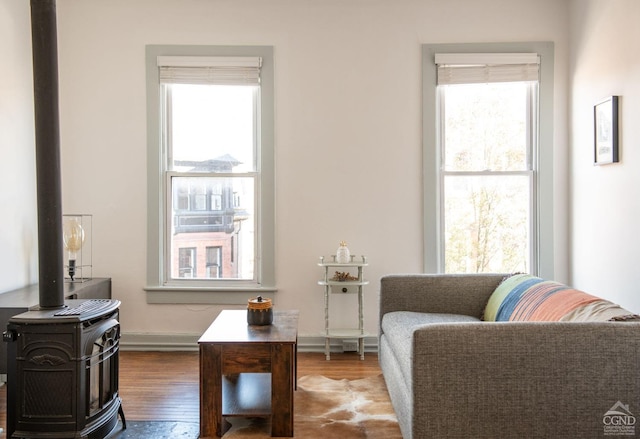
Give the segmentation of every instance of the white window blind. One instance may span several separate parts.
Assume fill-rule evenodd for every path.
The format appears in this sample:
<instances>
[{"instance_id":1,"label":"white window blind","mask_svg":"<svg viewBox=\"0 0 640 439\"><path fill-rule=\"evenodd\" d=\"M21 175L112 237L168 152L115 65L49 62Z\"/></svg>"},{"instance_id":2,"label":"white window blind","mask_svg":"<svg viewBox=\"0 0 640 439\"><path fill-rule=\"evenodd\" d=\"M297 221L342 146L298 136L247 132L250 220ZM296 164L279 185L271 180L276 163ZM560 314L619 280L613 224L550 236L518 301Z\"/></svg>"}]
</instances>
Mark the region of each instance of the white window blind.
<instances>
[{"instance_id":1,"label":"white window blind","mask_svg":"<svg viewBox=\"0 0 640 439\"><path fill-rule=\"evenodd\" d=\"M259 57L206 57L196 56L192 57L170 56L157 56L157 63L159 70L159 78L161 83L200 84L235 85L260 85L260 71L263 60Z\"/></svg>"},{"instance_id":2,"label":"white window blind","mask_svg":"<svg viewBox=\"0 0 640 439\"><path fill-rule=\"evenodd\" d=\"M534 53L442 53L435 55L435 63L437 67L437 85L444 85L503 82L526 81L537 81L539 77L539 55Z\"/></svg>"}]
</instances>

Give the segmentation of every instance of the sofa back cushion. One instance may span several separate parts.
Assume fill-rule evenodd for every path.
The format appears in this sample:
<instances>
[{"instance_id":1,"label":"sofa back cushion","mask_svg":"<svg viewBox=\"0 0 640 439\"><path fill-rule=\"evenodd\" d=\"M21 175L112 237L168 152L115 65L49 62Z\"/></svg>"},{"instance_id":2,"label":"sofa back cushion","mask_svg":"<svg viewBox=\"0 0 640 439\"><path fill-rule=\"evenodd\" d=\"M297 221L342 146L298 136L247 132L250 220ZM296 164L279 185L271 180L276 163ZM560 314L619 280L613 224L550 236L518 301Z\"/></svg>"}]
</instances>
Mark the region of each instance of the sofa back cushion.
<instances>
[{"instance_id":1,"label":"sofa back cushion","mask_svg":"<svg viewBox=\"0 0 640 439\"><path fill-rule=\"evenodd\" d=\"M516 274L505 279L491 295L482 318L486 321L600 321L619 320L628 318L632 313L613 303L557 282L545 280L528 274Z\"/></svg>"}]
</instances>

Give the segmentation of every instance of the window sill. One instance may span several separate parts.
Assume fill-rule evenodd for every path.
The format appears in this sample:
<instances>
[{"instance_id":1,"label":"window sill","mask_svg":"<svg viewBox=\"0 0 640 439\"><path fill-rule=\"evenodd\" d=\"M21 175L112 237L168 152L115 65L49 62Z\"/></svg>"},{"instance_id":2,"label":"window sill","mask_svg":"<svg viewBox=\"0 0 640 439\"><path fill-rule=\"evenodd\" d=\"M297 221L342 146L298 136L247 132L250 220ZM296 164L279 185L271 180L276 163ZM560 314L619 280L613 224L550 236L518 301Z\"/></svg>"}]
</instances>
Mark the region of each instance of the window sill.
<instances>
[{"instance_id":1,"label":"window sill","mask_svg":"<svg viewBox=\"0 0 640 439\"><path fill-rule=\"evenodd\" d=\"M207 304L230 305L246 305L249 298L261 295L262 297L274 299L274 294L278 289L274 287L260 287L256 288L244 287L233 288L191 287L185 287L148 286L144 287L147 297L147 303L152 304Z\"/></svg>"}]
</instances>

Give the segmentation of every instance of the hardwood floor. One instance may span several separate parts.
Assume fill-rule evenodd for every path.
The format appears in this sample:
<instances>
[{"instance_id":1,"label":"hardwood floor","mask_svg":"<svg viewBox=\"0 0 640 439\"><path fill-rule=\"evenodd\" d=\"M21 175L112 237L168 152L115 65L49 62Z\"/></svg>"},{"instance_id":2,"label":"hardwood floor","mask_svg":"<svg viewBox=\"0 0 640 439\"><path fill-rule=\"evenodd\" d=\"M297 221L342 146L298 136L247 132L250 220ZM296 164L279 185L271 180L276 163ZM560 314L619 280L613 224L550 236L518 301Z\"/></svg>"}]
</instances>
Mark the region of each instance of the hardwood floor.
<instances>
[{"instance_id":1,"label":"hardwood floor","mask_svg":"<svg viewBox=\"0 0 640 439\"><path fill-rule=\"evenodd\" d=\"M159 420L199 422L199 352L146 352L120 351L120 379L119 386L126 418L132 420ZM364 360L360 360L357 353L331 354L331 361L326 361L323 353L298 353L298 377L309 375L322 375L335 379L358 379L381 374L376 354L367 353ZM5 428L6 420L6 386L1 386L0 391L0 425ZM4 434L0 434L0 439L5 438Z\"/></svg>"}]
</instances>

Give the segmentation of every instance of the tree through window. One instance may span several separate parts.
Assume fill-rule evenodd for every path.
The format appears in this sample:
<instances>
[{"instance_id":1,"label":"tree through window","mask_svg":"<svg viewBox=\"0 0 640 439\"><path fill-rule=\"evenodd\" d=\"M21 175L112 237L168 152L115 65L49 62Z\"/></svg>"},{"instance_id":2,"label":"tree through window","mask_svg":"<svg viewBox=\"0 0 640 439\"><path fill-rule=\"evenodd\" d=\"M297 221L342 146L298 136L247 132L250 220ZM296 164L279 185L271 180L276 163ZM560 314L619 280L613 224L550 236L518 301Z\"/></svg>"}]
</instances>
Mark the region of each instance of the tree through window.
<instances>
[{"instance_id":1,"label":"tree through window","mask_svg":"<svg viewBox=\"0 0 640 439\"><path fill-rule=\"evenodd\" d=\"M485 56L493 61L481 61L483 53L467 57L463 53L452 56L436 56L438 78L440 165L441 246L445 272L467 273L533 271L535 258L534 232L535 228L535 156L537 138L538 66L537 56L530 54L527 62L520 61L518 54L506 54L518 60L497 62L493 53Z\"/></svg>"}]
</instances>

